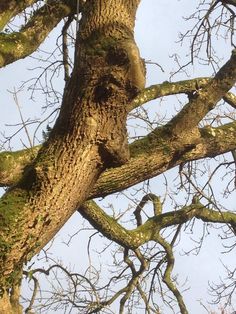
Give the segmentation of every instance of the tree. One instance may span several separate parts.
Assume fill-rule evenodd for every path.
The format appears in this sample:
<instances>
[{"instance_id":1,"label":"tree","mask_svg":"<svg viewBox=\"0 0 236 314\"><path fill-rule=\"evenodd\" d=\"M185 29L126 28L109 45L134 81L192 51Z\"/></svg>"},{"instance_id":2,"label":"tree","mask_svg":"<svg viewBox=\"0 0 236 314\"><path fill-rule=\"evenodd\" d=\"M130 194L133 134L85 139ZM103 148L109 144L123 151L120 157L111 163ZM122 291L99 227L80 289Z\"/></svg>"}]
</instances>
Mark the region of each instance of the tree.
<instances>
[{"instance_id":1,"label":"tree","mask_svg":"<svg viewBox=\"0 0 236 314\"><path fill-rule=\"evenodd\" d=\"M19 303L19 289L24 265L47 244L76 210L100 233L123 248L123 261L126 265L117 277L127 279L126 285L112 295L108 284L108 294L101 300L93 283L83 277L74 276L81 279L88 284L87 291L96 298L78 305L78 310L90 313L101 311L120 297L120 313L124 313L125 305L136 292L140 296L147 313L159 313L159 307L151 300L156 286L152 283L148 294L142 284L143 277L148 273L153 275L153 281L157 280L157 272L162 272L161 279L175 298L181 313L188 313L183 297L172 277L174 262L173 247L184 224L197 218L207 223L223 225L228 239L236 230L236 214L232 211L222 209L215 200L204 192L205 187L196 186L193 179L194 174L184 171L191 161L218 156L235 150L236 125L229 115L225 124L225 116L219 117L216 126L214 116L209 115L221 100L235 108L236 104L235 96L230 90L234 86L236 77L236 53L234 49L229 59L213 76L175 82L166 82L145 88L145 66L134 39L135 16L140 0L127 1L121 0L54 1L11 0L0 4L0 24L1 28L0 65L5 66L33 53L62 19L66 19L62 32L63 40L62 50L65 73L65 86L59 115L44 144L15 152L1 152L1 185L9 187L0 200L1 231L0 280L1 294L0 313L21 313L22 309ZM100 208L93 199L121 191L178 166L183 187L189 186L187 201L175 210L163 212L161 199L153 193L146 193L134 211L136 227L131 230ZM126 129L127 116L133 110L154 99L181 93L188 95L188 101L175 116L142 137L129 144ZM235 1L212 1L203 17L201 9L197 12L200 20L192 31L191 60L199 56L199 52L206 40L208 60L213 63L212 32L223 24L232 43ZM73 70L70 76L67 43L67 30L79 9L82 16L76 38ZM7 27L11 19L25 12L25 24L17 31L10 32ZM145 205L149 200L153 203L153 215L144 221L142 213ZM201 122L206 117L211 121L203 128ZM225 167L233 166L235 161L224 162ZM172 236L167 237L163 231L171 230ZM31 278L37 271L25 272ZM124 275L127 269L131 272L129 276ZM220 18L216 13L221 9ZM190 32L182 36L188 37ZM221 161L218 167L223 166Z\"/></svg>"}]
</instances>

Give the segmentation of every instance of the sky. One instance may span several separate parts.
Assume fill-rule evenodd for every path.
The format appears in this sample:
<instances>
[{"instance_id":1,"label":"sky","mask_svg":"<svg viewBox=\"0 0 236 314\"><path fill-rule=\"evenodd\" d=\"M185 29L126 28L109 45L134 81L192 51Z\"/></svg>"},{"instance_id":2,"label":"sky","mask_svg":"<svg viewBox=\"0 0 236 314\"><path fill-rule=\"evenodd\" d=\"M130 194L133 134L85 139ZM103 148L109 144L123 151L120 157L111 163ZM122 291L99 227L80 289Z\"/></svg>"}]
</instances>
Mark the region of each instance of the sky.
<instances>
[{"instance_id":1,"label":"sky","mask_svg":"<svg viewBox=\"0 0 236 314\"><path fill-rule=\"evenodd\" d=\"M147 61L157 62L164 70L164 72L156 65L147 65L147 86L165 81L170 79L170 73L177 67L172 56L175 52L185 57L189 54L189 47L188 43L181 45L177 43L179 32L190 28L190 22L185 22L182 16L187 16L193 12L194 6L198 1L177 0L173 1L159 0L142 0L137 16L135 36L143 58ZM181 245L178 249L174 274L178 274L178 281L180 285L186 283L183 288L189 288L184 294L185 300L191 314L208 313L201 304L202 303L209 308L213 308L206 301L211 299L207 295L208 281L217 281L220 275L224 278L225 274L221 259L229 264L233 265L233 254L221 256L222 247L218 245L219 239L216 230L211 229L211 234L206 237L202 250L197 256L192 253L187 255L183 253L193 248L193 242L189 239L193 236L190 234L181 236ZM11 93L14 89L18 90L22 84L39 73L40 69L32 70L34 68L42 65L34 58L18 61L1 70L0 81L0 91L1 95L0 104L0 130L10 137L18 128L11 125L19 123L20 119L18 110ZM77 269L78 267L86 269L88 260L82 252L86 252L88 235L92 231L86 230L82 231L73 238L69 247L61 242L67 242L70 236L83 226L80 216L76 213L67 223L56 237L51 250L55 259L63 260L64 264ZM17 93L22 115L27 122L47 115L41 108L45 103L45 96L36 91L34 99L30 99L30 91L26 90L29 83ZM181 106L178 98L173 97L169 100L153 101L149 113L151 117L164 115L165 117L172 115L175 108ZM30 146L23 130L11 140L10 144L5 143L5 148L19 149L23 146ZM212 67L196 63L189 70L190 77L212 75ZM103 204L113 203L115 210L121 210L127 207L127 196L120 199L108 197ZM164 176L160 176L150 182L155 192L160 195L165 194ZM218 49L220 56L226 58L230 55L230 51L222 41ZM43 50L49 51L52 47L53 40L57 34L55 30L53 34L43 45ZM174 182L176 171L171 171L166 174L171 186ZM195 225L195 239L199 230L199 238L202 233L202 223ZM186 75L180 73L171 80L186 79ZM35 124L28 126L32 139L35 131ZM56 81L57 88L62 88L60 75ZM37 135L40 142L42 135L42 130L38 130ZM164 314L173 313L166 308ZM170 201L165 205L171 209ZM85 264L81 264L81 257ZM136 314L143 313L136 310Z\"/></svg>"}]
</instances>

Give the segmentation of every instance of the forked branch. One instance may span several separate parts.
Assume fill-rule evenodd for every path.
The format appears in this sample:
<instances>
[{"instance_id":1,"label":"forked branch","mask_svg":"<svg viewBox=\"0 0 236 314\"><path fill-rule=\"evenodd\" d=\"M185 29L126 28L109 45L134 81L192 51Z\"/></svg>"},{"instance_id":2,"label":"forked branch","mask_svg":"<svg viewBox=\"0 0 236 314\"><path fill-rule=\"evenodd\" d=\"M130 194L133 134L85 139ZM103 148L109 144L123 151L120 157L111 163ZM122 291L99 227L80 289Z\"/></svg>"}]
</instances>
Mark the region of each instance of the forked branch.
<instances>
[{"instance_id":1,"label":"forked branch","mask_svg":"<svg viewBox=\"0 0 236 314\"><path fill-rule=\"evenodd\" d=\"M207 222L223 224L229 224L236 231L236 214L232 212L220 212L206 207L199 203L185 206L180 210L176 211L172 211L155 216L149 219L144 223L135 229L129 230L125 228L114 219L108 215L93 201L87 201L80 207L79 211L83 217L87 219L91 225L109 239L117 243L126 248L135 249L147 242L156 239L156 235L163 229L167 227L183 224L194 218Z\"/></svg>"}]
</instances>

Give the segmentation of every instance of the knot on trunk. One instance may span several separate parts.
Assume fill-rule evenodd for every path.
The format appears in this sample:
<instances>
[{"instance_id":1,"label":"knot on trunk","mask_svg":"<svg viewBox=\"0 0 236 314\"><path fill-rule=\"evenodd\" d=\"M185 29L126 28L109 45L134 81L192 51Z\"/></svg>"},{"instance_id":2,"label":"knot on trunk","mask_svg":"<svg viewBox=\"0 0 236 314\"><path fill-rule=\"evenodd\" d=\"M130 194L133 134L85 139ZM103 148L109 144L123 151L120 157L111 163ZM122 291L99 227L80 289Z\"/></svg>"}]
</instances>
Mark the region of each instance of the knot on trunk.
<instances>
[{"instance_id":1,"label":"knot on trunk","mask_svg":"<svg viewBox=\"0 0 236 314\"><path fill-rule=\"evenodd\" d=\"M94 101L98 103L106 102L114 95L115 97L115 92L117 92L122 86L121 81L112 74L108 74L101 77L96 87L95 86L94 97Z\"/></svg>"},{"instance_id":2,"label":"knot on trunk","mask_svg":"<svg viewBox=\"0 0 236 314\"><path fill-rule=\"evenodd\" d=\"M128 142L125 130L123 134L114 134L116 133L111 134L111 137L102 143L101 143L99 151L104 163L107 168L117 167L122 165L126 163L129 159L130 155L129 151Z\"/></svg>"},{"instance_id":3,"label":"knot on trunk","mask_svg":"<svg viewBox=\"0 0 236 314\"><path fill-rule=\"evenodd\" d=\"M139 50L134 40L132 39L125 39L116 45L109 48L106 58L107 63L109 66L118 67L122 68L123 73L123 77L125 80L125 88L128 94L129 94L129 98L133 99L145 86L145 82L146 70L144 60L140 58Z\"/></svg>"}]
</instances>

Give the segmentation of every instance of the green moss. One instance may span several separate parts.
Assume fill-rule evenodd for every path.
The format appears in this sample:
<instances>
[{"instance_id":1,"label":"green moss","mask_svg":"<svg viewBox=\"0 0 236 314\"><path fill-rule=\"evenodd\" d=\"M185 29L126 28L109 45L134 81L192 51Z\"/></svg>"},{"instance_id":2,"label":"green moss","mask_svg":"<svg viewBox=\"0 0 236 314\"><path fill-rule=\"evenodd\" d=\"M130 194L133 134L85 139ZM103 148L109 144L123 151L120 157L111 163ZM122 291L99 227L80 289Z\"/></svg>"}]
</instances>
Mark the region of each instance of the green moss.
<instances>
[{"instance_id":1,"label":"green moss","mask_svg":"<svg viewBox=\"0 0 236 314\"><path fill-rule=\"evenodd\" d=\"M3 259L6 253L10 250L11 246L8 242L4 241L1 237L0 240L0 259Z\"/></svg>"},{"instance_id":2,"label":"green moss","mask_svg":"<svg viewBox=\"0 0 236 314\"><path fill-rule=\"evenodd\" d=\"M13 61L20 58L24 57L32 52L32 46L36 45L37 43L33 44L31 39L30 42L28 38L25 34L21 33L17 33L7 34L2 33L1 35L0 33L0 49L1 55L5 62L8 63L13 60Z\"/></svg>"},{"instance_id":3,"label":"green moss","mask_svg":"<svg viewBox=\"0 0 236 314\"><path fill-rule=\"evenodd\" d=\"M236 124L234 123L230 123L219 127L212 127L209 125L205 127L200 130L201 133L204 137L209 138L220 136L227 137L227 135L230 136L234 136L234 134L236 130Z\"/></svg>"},{"instance_id":4,"label":"green moss","mask_svg":"<svg viewBox=\"0 0 236 314\"><path fill-rule=\"evenodd\" d=\"M24 231L23 224L22 222L25 214L24 210L26 201L28 198L28 193L20 189L15 189L8 192L1 198L0 203L0 259L1 265L3 265L7 255L11 251L13 246L21 239ZM12 285L19 281L21 272L21 265L17 266L17 264L13 272L8 276L4 276L1 273L0 280L0 286L5 287L12 287Z\"/></svg>"},{"instance_id":5,"label":"green moss","mask_svg":"<svg viewBox=\"0 0 236 314\"><path fill-rule=\"evenodd\" d=\"M11 17L12 13L11 15L11 11L5 11L2 15L1 13L0 20L0 31L3 30L3 29L8 22Z\"/></svg>"},{"instance_id":6,"label":"green moss","mask_svg":"<svg viewBox=\"0 0 236 314\"><path fill-rule=\"evenodd\" d=\"M163 152L164 154L169 156L171 154L172 150L170 146L163 144Z\"/></svg>"},{"instance_id":7,"label":"green moss","mask_svg":"<svg viewBox=\"0 0 236 314\"><path fill-rule=\"evenodd\" d=\"M19 284L20 284L22 276L22 266L18 266L18 267L16 266L13 272L8 276L7 276L6 280L4 277L3 280L5 279L5 282L1 284L4 285L5 289L7 288L11 288Z\"/></svg>"},{"instance_id":8,"label":"green moss","mask_svg":"<svg viewBox=\"0 0 236 314\"><path fill-rule=\"evenodd\" d=\"M14 167L18 160L18 157L16 153L6 152L4 152L0 154L0 173L7 172L11 171Z\"/></svg>"},{"instance_id":9,"label":"green moss","mask_svg":"<svg viewBox=\"0 0 236 314\"><path fill-rule=\"evenodd\" d=\"M117 41L112 37L111 37L101 36L103 35L99 32L94 32L90 37L88 40L87 38L85 43L84 43L86 46L86 54L90 55L91 56L100 56L104 57L107 53L107 52L110 48L115 46L117 43Z\"/></svg>"},{"instance_id":10,"label":"green moss","mask_svg":"<svg viewBox=\"0 0 236 314\"><path fill-rule=\"evenodd\" d=\"M35 157L40 147L38 146L31 149L27 149L15 152L4 152L0 153L0 172L1 182L3 186L6 186L14 184L18 182L22 176L25 166L29 164Z\"/></svg>"},{"instance_id":11,"label":"green moss","mask_svg":"<svg viewBox=\"0 0 236 314\"><path fill-rule=\"evenodd\" d=\"M172 148L168 140L168 135L165 129L163 128L158 128L158 129L149 134L143 138L139 140L136 141L130 145L130 149L131 157L135 157L141 154L146 154L148 150L152 151L154 150L156 151L158 150L163 151L164 154L168 155L172 152Z\"/></svg>"},{"instance_id":12,"label":"green moss","mask_svg":"<svg viewBox=\"0 0 236 314\"><path fill-rule=\"evenodd\" d=\"M28 197L28 193L27 192L20 189L15 189L15 190L5 194L0 200L0 230L12 228L12 226L19 223L19 220L22 213L23 208Z\"/></svg>"},{"instance_id":13,"label":"green moss","mask_svg":"<svg viewBox=\"0 0 236 314\"><path fill-rule=\"evenodd\" d=\"M130 153L131 157L135 157L146 152L147 152L149 145L150 147L150 142L148 136L145 137L141 139L136 141L129 146L130 148Z\"/></svg>"}]
</instances>

